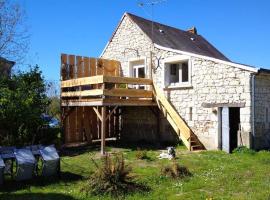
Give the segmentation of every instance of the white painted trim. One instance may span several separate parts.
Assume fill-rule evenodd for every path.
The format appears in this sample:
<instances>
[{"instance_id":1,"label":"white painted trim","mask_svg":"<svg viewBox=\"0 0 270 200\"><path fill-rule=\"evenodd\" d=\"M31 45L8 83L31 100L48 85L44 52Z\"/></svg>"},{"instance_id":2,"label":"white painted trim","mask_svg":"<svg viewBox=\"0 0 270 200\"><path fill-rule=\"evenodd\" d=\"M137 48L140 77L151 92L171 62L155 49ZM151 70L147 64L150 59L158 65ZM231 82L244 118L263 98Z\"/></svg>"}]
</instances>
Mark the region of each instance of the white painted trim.
<instances>
[{"instance_id":1,"label":"white painted trim","mask_svg":"<svg viewBox=\"0 0 270 200\"><path fill-rule=\"evenodd\" d=\"M105 51L110 43L109 40L101 53L99 57L100 59L102 57Z\"/></svg>"},{"instance_id":2,"label":"white painted trim","mask_svg":"<svg viewBox=\"0 0 270 200\"><path fill-rule=\"evenodd\" d=\"M208 60L222 64L228 65L245 70L257 73L259 69L260 68L255 68L244 65L239 64L231 62L218 59L210 57L197 54L187 52L170 48L166 47L164 47L160 45L154 43L154 47L155 47L159 49L168 51L182 54L190 56L192 56Z\"/></svg>"},{"instance_id":3,"label":"white painted trim","mask_svg":"<svg viewBox=\"0 0 270 200\"><path fill-rule=\"evenodd\" d=\"M164 59L164 63L168 63L171 64L176 63L180 61L180 62L183 61L187 61L191 58L190 56L182 55L178 55L170 57Z\"/></svg>"},{"instance_id":4,"label":"white painted trim","mask_svg":"<svg viewBox=\"0 0 270 200\"><path fill-rule=\"evenodd\" d=\"M131 68L132 65L131 64L132 62L141 61L143 60L144 62L145 73L146 77L148 77L147 62L147 58L146 56L143 56L139 57L129 58L128 61L129 77L133 77L133 70Z\"/></svg>"},{"instance_id":5,"label":"white painted trim","mask_svg":"<svg viewBox=\"0 0 270 200\"><path fill-rule=\"evenodd\" d=\"M193 69L192 65L191 56L183 55L175 55L177 56L168 57L170 58L165 58L163 62L164 67L163 80L163 88L166 89L176 89L187 88L192 87L192 67ZM171 64L184 62L187 61L188 61L188 82L180 82L174 85L166 85L166 64Z\"/></svg>"}]
</instances>

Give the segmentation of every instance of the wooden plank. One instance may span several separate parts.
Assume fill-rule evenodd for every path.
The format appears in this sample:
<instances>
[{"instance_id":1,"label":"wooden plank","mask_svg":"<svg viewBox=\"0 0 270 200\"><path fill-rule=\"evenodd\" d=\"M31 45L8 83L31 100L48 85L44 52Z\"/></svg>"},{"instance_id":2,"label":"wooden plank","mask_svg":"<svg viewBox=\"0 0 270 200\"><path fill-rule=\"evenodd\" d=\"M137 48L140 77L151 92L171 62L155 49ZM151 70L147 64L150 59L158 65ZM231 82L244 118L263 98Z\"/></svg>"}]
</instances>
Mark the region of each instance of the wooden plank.
<instances>
[{"instance_id":1,"label":"wooden plank","mask_svg":"<svg viewBox=\"0 0 270 200\"><path fill-rule=\"evenodd\" d=\"M93 109L95 112L100 121L102 121L102 117L97 108L93 107Z\"/></svg>"},{"instance_id":2,"label":"wooden plank","mask_svg":"<svg viewBox=\"0 0 270 200\"><path fill-rule=\"evenodd\" d=\"M148 98L152 98L152 91L143 90L135 89L125 89L119 88L116 88L112 89L105 89L103 92L103 93L105 96L122 97L139 97Z\"/></svg>"},{"instance_id":3,"label":"wooden plank","mask_svg":"<svg viewBox=\"0 0 270 200\"><path fill-rule=\"evenodd\" d=\"M82 101L70 100L66 100L62 101L61 107L62 106L66 106L70 107L79 106L101 106L103 105L103 101L102 99L98 99L84 100L82 98Z\"/></svg>"},{"instance_id":4,"label":"wooden plank","mask_svg":"<svg viewBox=\"0 0 270 200\"><path fill-rule=\"evenodd\" d=\"M107 115L106 120L110 119L109 118L114 112L118 107L119 106L115 106L112 111L109 111L111 112Z\"/></svg>"},{"instance_id":5,"label":"wooden plank","mask_svg":"<svg viewBox=\"0 0 270 200\"><path fill-rule=\"evenodd\" d=\"M152 80L151 79L141 78L124 77L107 76L102 77L104 78L104 82L109 83L116 83L121 84L119 83L129 84L133 84L146 85L150 85L152 84Z\"/></svg>"},{"instance_id":6,"label":"wooden plank","mask_svg":"<svg viewBox=\"0 0 270 200\"><path fill-rule=\"evenodd\" d=\"M151 100L152 99L146 100L140 100L124 99L103 99L103 101L102 105L115 106L145 106L156 106L156 103Z\"/></svg>"},{"instance_id":7,"label":"wooden plank","mask_svg":"<svg viewBox=\"0 0 270 200\"><path fill-rule=\"evenodd\" d=\"M103 95L104 91L101 89L94 89L92 90L79 91L63 92L61 93L61 97L81 97L92 96L96 96Z\"/></svg>"},{"instance_id":8,"label":"wooden plank","mask_svg":"<svg viewBox=\"0 0 270 200\"><path fill-rule=\"evenodd\" d=\"M84 73L83 70L84 70L83 67L83 58L80 56L76 56L76 60L77 72L77 78L81 78L84 77L83 74Z\"/></svg>"},{"instance_id":9,"label":"wooden plank","mask_svg":"<svg viewBox=\"0 0 270 200\"><path fill-rule=\"evenodd\" d=\"M103 59L96 59L96 75L104 75L104 63Z\"/></svg>"},{"instance_id":10,"label":"wooden plank","mask_svg":"<svg viewBox=\"0 0 270 200\"><path fill-rule=\"evenodd\" d=\"M83 117L84 123L84 128L86 139L89 142L91 142L91 131L92 133L91 124L92 115L91 117L91 111L93 112L91 107L83 107L84 109L84 119Z\"/></svg>"},{"instance_id":11,"label":"wooden plank","mask_svg":"<svg viewBox=\"0 0 270 200\"><path fill-rule=\"evenodd\" d=\"M76 126L76 131L77 141L83 142L84 140L83 141L84 135L83 137L84 131L83 132L84 128L84 123L83 118L84 110L83 112L84 107L78 107L76 108L77 110L77 116L76 121L77 119Z\"/></svg>"},{"instance_id":12,"label":"wooden plank","mask_svg":"<svg viewBox=\"0 0 270 200\"><path fill-rule=\"evenodd\" d=\"M103 83L104 82L104 78L101 74L101 76L97 76L81 78L70 80L62 81L61 84L61 88L73 87L78 86L87 85Z\"/></svg>"},{"instance_id":13,"label":"wooden plank","mask_svg":"<svg viewBox=\"0 0 270 200\"><path fill-rule=\"evenodd\" d=\"M102 124L101 131L101 155L104 155L105 153L105 142L106 126L106 106L103 106L102 109L102 117L101 126Z\"/></svg>"},{"instance_id":14,"label":"wooden plank","mask_svg":"<svg viewBox=\"0 0 270 200\"><path fill-rule=\"evenodd\" d=\"M152 80L143 78L139 78L123 77L119 77L109 76L97 75L99 76L87 77L83 78L79 78L72 80L62 81L61 83L61 87L63 88L68 87L72 87L90 84L111 83L116 83L121 84L119 83L130 84L148 85L152 84Z\"/></svg>"},{"instance_id":15,"label":"wooden plank","mask_svg":"<svg viewBox=\"0 0 270 200\"><path fill-rule=\"evenodd\" d=\"M103 74L109 76L119 76L120 61L119 63L119 61L104 59L102 59L103 65L103 70L104 70Z\"/></svg>"},{"instance_id":16,"label":"wooden plank","mask_svg":"<svg viewBox=\"0 0 270 200\"><path fill-rule=\"evenodd\" d=\"M109 138L105 138L105 141L115 141L118 139L116 137L113 137ZM96 140L92 140L92 142L101 142L101 139L94 139Z\"/></svg>"},{"instance_id":17,"label":"wooden plank","mask_svg":"<svg viewBox=\"0 0 270 200\"><path fill-rule=\"evenodd\" d=\"M94 58L90 58L90 76L96 76L97 75L96 68L96 59Z\"/></svg>"},{"instance_id":18,"label":"wooden plank","mask_svg":"<svg viewBox=\"0 0 270 200\"><path fill-rule=\"evenodd\" d=\"M71 79L75 78L75 70L76 72L75 67L75 56L73 55L69 55L68 58L69 73L69 79Z\"/></svg>"},{"instance_id":19,"label":"wooden plank","mask_svg":"<svg viewBox=\"0 0 270 200\"><path fill-rule=\"evenodd\" d=\"M70 143L77 142L76 137L76 109L75 109L71 110L71 111L69 115L69 141Z\"/></svg>"},{"instance_id":20,"label":"wooden plank","mask_svg":"<svg viewBox=\"0 0 270 200\"><path fill-rule=\"evenodd\" d=\"M61 54L61 81L67 80L68 79L67 72L67 55L65 54Z\"/></svg>"},{"instance_id":21,"label":"wooden plank","mask_svg":"<svg viewBox=\"0 0 270 200\"><path fill-rule=\"evenodd\" d=\"M84 57L83 59L84 69L84 73L83 77L89 77L90 75L90 59L88 57Z\"/></svg>"}]
</instances>

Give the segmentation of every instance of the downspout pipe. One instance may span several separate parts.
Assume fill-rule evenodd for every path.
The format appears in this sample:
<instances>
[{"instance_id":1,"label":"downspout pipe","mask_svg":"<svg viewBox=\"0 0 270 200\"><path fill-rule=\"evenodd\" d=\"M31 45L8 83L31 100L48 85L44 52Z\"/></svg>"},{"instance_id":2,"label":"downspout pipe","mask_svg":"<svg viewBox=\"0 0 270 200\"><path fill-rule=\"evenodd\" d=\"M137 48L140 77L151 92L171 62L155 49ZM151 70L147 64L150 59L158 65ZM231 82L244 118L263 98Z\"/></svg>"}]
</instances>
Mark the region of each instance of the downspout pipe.
<instances>
[{"instance_id":1,"label":"downspout pipe","mask_svg":"<svg viewBox=\"0 0 270 200\"><path fill-rule=\"evenodd\" d=\"M250 146L252 148L254 148L255 132L255 74L252 74L252 93L251 91L252 99L252 138Z\"/></svg>"}]
</instances>

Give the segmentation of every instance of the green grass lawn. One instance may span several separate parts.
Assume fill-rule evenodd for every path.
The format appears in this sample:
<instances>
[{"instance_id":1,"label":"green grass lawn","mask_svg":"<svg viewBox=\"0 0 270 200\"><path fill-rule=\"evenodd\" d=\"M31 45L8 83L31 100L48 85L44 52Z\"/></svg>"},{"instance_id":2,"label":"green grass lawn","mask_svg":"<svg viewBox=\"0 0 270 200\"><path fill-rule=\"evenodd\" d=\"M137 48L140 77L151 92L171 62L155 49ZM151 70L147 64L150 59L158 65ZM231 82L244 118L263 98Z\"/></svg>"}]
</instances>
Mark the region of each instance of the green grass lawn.
<instances>
[{"instance_id":1,"label":"green grass lawn","mask_svg":"<svg viewBox=\"0 0 270 200\"><path fill-rule=\"evenodd\" d=\"M160 169L172 161L166 160L161 160L157 158L161 151L159 150L148 150L148 156L152 159L146 160L138 160L135 155L137 151L127 148L118 148L110 147L107 151L122 151L126 159L126 163L132 167L132 172L135 177L136 182L149 187L150 191L127 194L123 199L154 199L152 200L164 199L235 199L239 200L244 199L261 200L270 199L270 152L262 151L254 154L244 153L237 153L229 154L219 151L208 151L197 153L190 153L183 147L177 147L177 162L187 167L193 175L191 177L180 180L174 180L160 175ZM7 181L4 186L0 189L0 199L8 200L9 199L23 200L34 199L41 200L45 199L60 200L93 199L110 199L110 196L88 196L81 190L86 183L87 178L92 170L96 170L90 159L90 155L98 161L100 158L98 149L85 149L83 150L75 150L76 154L69 153L68 155L62 157L62 174L61 179L53 178L44 180L39 178L29 182L21 183L17 183L13 181Z\"/></svg>"}]
</instances>

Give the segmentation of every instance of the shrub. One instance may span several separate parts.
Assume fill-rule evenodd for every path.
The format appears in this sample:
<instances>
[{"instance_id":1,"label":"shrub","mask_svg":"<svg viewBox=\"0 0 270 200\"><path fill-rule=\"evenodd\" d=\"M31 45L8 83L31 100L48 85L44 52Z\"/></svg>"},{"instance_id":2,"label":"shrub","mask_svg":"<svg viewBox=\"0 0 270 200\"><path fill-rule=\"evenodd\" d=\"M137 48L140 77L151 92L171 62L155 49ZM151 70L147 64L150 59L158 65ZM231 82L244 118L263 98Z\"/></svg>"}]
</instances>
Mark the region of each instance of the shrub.
<instances>
[{"instance_id":1,"label":"shrub","mask_svg":"<svg viewBox=\"0 0 270 200\"><path fill-rule=\"evenodd\" d=\"M144 160L149 159L148 154L147 156L147 151L145 150L137 150L135 154L135 156L137 159Z\"/></svg>"},{"instance_id":2,"label":"shrub","mask_svg":"<svg viewBox=\"0 0 270 200\"><path fill-rule=\"evenodd\" d=\"M236 148L233 150L233 153L239 153L250 154L254 154L257 152L253 150L248 148L245 146L241 146Z\"/></svg>"},{"instance_id":3,"label":"shrub","mask_svg":"<svg viewBox=\"0 0 270 200\"><path fill-rule=\"evenodd\" d=\"M101 164L97 164L92 158L92 160L96 168L96 170L90 177L87 185L85 189L87 193L90 193L94 195L104 194L108 194L113 196L117 196L123 194L131 189L132 185L133 185L132 181L133 177L131 175L130 177L131 168L126 165L124 161L123 154L116 154L112 157L111 155L107 154L102 158L102 160Z\"/></svg>"},{"instance_id":4,"label":"shrub","mask_svg":"<svg viewBox=\"0 0 270 200\"><path fill-rule=\"evenodd\" d=\"M174 160L171 165L166 166L161 169L161 173L164 177L165 176L175 179L179 178L183 178L192 176L192 175L189 170L185 166L181 166L177 163Z\"/></svg>"}]
</instances>

